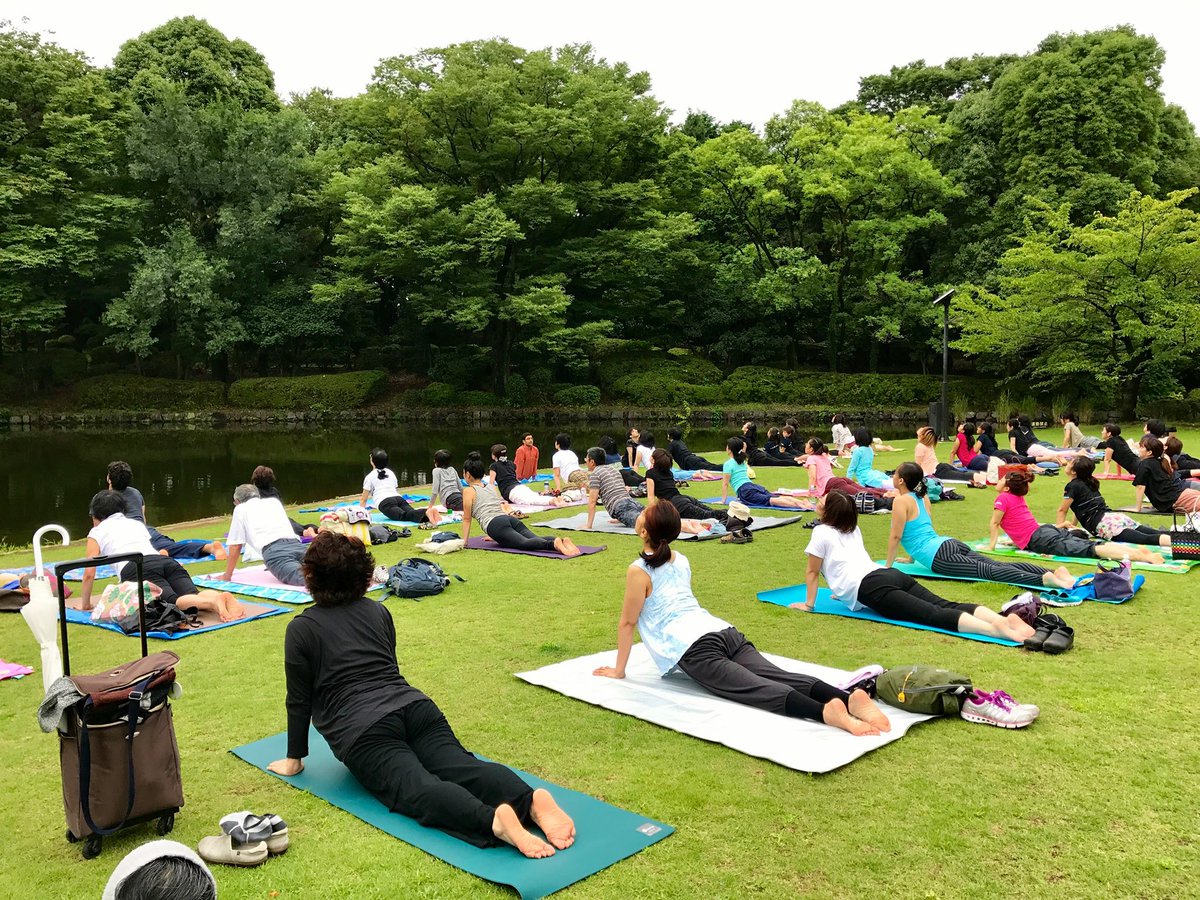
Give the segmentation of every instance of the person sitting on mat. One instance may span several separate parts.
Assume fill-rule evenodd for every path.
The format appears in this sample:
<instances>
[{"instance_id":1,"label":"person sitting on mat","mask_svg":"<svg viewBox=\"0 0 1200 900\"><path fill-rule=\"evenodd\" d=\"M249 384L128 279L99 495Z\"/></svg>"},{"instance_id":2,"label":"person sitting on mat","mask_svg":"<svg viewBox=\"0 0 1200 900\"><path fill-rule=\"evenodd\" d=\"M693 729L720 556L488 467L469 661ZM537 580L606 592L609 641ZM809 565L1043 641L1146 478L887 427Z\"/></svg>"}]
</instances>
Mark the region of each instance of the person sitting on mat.
<instances>
[{"instance_id":1,"label":"person sitting on mat","mask_svg":"<svg viewBox=\"0 0 1200 900\"><path fill-rule=\"evenodd\" d=\"M1149 499L1154 508L1161 512L1200 513L1200 490L1185 487L1183 483L1175 478L1175 472L1170 460L1165 454L1164 444L1156 437L1147 432L1139 444L1138 453L1141 458L1136 467L1133 483L1135 490L1134 511L1141 511L1144 500Z\"/></svg>"},{"instance_id":2,"label":"person sitting on mat","mask_svg":"<svg viewBox=\"0 0 1200 900\"><path fill-rule=\"evenodd\" d=\"M277 498L262 498L254 484L242 484L233 493L234 509L228 536L229 552L224 575L225 582L231 580L245 545L262 558L268 571L282 583L300 587L304 584L301 566L306 547L292 530L282 503Z\"/></svg>"},{"instance_id":3,"label":"person sitting on mat","mask_svg":"<svg viewBox=\"0 0 1200 900\"><path fill-rule=\"evenodd\" d=\"M431 490L431 504L436 502L452 511L461 511L463 507L462 485L457 471L451 464L451 453L444 449L440 449L434 453L434 468L432 473Z\"/></svg>"},{"instance_id":4,"label":"person sitting on mat","mask_svg":"<svg viewBox=\"0 0 1200 900\"><path fill-rule=\"evenodd\" d=\"M469 539L473 519L478 521L485 536L503 547L528 551L558 552L565 556L577 556L582 551L568 538L537 537L520 521L509 513L509 506L502 499L497 488L482 481L487 470L479 452L472 451L464 462L463 471L468 486L463 490L463 510L462 539L465 543Z\"/></svg>"},{"instance_id":5,"label":"person sitting on mat","mask_svg":"<svg viewBox=\"0 0 1200 900\"><path fill-rule=\"evenodd\" d=\"M652 465L647 471L647 501L649 506L658 501L665 501L674 505L683 520L696 520L713 519L724 524L729 517L727 511L715 509L679 491L672 471L672 455L662 448L656 448L652 454Z\"/></svg>"},{"instance_id":6,"label":"person sitting on mat","mask_svg":"<svg viewBox=\"0 0 1200 900\"><path fill-rule=\"evenodd\" d=\"M432 502L426 509L415 509L400 495L398 478L388 466L388 453L380 447L371 451L369 462L373 469L364 478L360 506L367 507L369 501L383 515L393 521L413 522L424 528L432 528L440 522L441 514Z\"/></svg>"},{"instance_id":7,"label":"person sitting on mat","mask_svg":"<svg viewBox=\"0 0 1200 900\"><path fill-rule=\"evenodd\" d=\"M639 432L637 444L633 451L633 463L632 468L637 472L649 469L652 465L651 457L656 443L655 435L649 431Z\"/></svg>"},{"instance_id":8,"label":"person sitting on mat","mask_svg":"<svg viewBox=\"0 0 1200 900\"><path fill-rule=\"evenodd\" d=\"M922 470L925 476L931 476L944 480L962 480L964 473L949 463L938 462L935 449L938 443L937 436L933 429L927 426L921 426L916 431L917 442L914 449L915 462Z\"/></svg>"},{"instance_id":9,"label":"person sitting on mat","mask_svg":"<svg viewBox=\"0 0 1200 900\"><path fill-rule=\"evenodd\" d=\"M764 452L769 456L777 460L799 464L800 454L787 452L784 446L782 430L773 426L768 431Z\"/></svg>"},{"instance_id":10,"label":"person sitting on mat","mask_svg":"<svg viewBox=\"0 0 1200 900\"><path fill-rule=\"evenodd\" d=\"M1090 450L1098 448L1101 442L1100 438L1085 436L1080 429L1077 415L1073 411L1062 412L1059 418L1063 428L1063 441L1061 447L1076 449L1081 448Z\"/></svg>"},{"instance_id":11,"label":"person sitting on mat","mask_svg":"<svg viewBox=\"0 0 1200 900\"><path fill-rule=\"evenodd\" d=\"M848 479L866 487L886 489L890 487L890 479L884 472L873 469L875 450L872 434L866 427L860 427L853 431L856 445L852 452L846 475Z\"/></svg>"},{"instance_id":12,"label":"person sitting on mat","mask_svg":"<svg viewBox=\"0 0 1200 900\"><path fill-rule=\"evenodd\" d=\"M160 588L159 602L178 606L182 610L205 610L213 612L225 623L245 616L244 608L231 593L207 589L199 590L182 566L163 551L154 550L144 523L125 517L126 499L115 490L103 490L92 498L89 511L94 527L89 531L87 539L87 557L95 557L139 553L143 556L143 578ZM97 570L92 567L85 569L82 582L80 608L86 611L93 608L92 592ZM118 581L134 582L137 578L136 563L128 562L118 572Z\"/></svg>"},{"instance_id":13,"label":"person sitting on mat","mask_svg":"<svg viewBox=\"0 0 1200 900\"><path fill-rule=\"evenodd\" d=\"M806 602L795 607L812 612L816 605L819 576L824 577L834 598L852 611L867 607L884 617L954 632L985 635L1020 642L1034 634L1034 629L1014 613L1002 615L978 604L964 604L946 600L929 591L910 576L896 569L878 565L866 551L857 521L858 513L853 499L843 492L833 491L817 502L819 518L807 548Z\"/></svg>"},{"instance_id":14,"label":"person sitting on mat","mask_svg":"<svg viewBox=\"0 0 1200 900\"><path fill-rule=\"evenodd\" d=\"M1120 425L1113 423L1105 423L1102 427L1102 440L1097 449L1104 449L1104 465L1102 474L1107 475L1111 474L1111 466L1115 462L1118 475L1122 470L1133 475L1138 466L1138 456L1121 435L1122 431Z\"/></svg>"},{"instance_id":15,"label":"person sitting on mat","mask_svg":"<svg viewBox=\"0 0 1200 900\"><path fill-rule=\"evenodd\" d=\"M152 545L156 551L166 551L167 555L177 559L195 559L212 555L216 559L226 559L226 549L220 541L176 541L146 523L145 501L143 495L131 485L133 475L131 466L126 461L112 461L107 468L106 477L109 489L117 492L125 503L123 512L126 518L141 522L147 529Z\"/></svg>"},{"instance_id":16,"label":"person sitting on mat","mask_svg":"<svg viewBox=\"0 0 1200 900\"><path fill-rule=\"evenodd\" d=\"M722 491L722 505L727 504L730 492L744 503L750 506L789 508L800 508L807 507L809 502L807 498L788 496L777 496L752 481L748 472L747 457L748 444L739 437L730 437L726 445L727 459L723 466Z\"/></svg>"},{"instance_id":17,"label":"person sitting on mat","mask_svg":"<svg viewBox=\"0 0 1200 900\"><path fill-rule=\"evenodd\" d=\"M511 504L542 507L556 507L562 505L562 501L553 494L536 492L528 485L519 483L515 465L507 459L507 447L502 444L494 444L490 450L492 461L489 470L488 481L495 485L503 499ZM566 490L569 484L565 478L561 489Z\"/></svg>"},{"instance_id":18,"label":"person sitting on mat","mask_svg":"<svg viewBox=\"0 0 1200 900\"><path fill-rule=\"evenodd\" d=\"M324 531L312 542L304 563L305 582L315 602L291 619L287 627L284 646L287 723L287 757L270 763L267 770L289 778L301 774L308 751L310 721L349 772L389 809L476 846L487 847L507 843L529 858L545 858L574 844L575 825L546 789L533 789L507 767L478 758L462 746L442 712L430 698L409 684L400 672L396 651L397 636L392 614L382 603L363 597L370 584L374 561L360 540ZM477 486L484 462L476 456ZM546 837L545 841L528 829L535 824Z\"/></svg>"},{"instance_id":19,"label":"person sitting on mat","mask_svg":"<svg viewBox=\"0 0 1200 900\"><path fill-rule=\"evenodd\" d=\"M1171 534L1138 522L1127 515L1110 509L1100 491L1099 481L1094 477L1095 462L1091 458L1079 457L1070 462L1066 469L1068 480L1064 487L1064 498L1058 509L1056 528L1068 528L1067 515L1071 514L1081 528L1103 540L1124 543L1171 547Z\"/></svg>"},{"instance_id":20,"label":"person sitting on mat","mask_svg":"<svg viewBox=\"0 0 1200 900\"><path fill-rule=\"evenodd\" d=\"M796 432L797 426L793 421L789 419L785 423L780 430L780 444L781 448L784 452L792 457L798 455Z\"/></svg>"},{"instance_id":21,"label":"person sitting on mat","mask_svg":"<svg viewBox=\"0 0 1200 900\"><path fill-rule=\"evenodd\" d=\"M534 442L533 434L525 432L522 436L522 443L517 449L514 461L517 478L522 482L532 480L537 473L540 453Z\"/></svg>"},{"instance_id":22,"label":"person sitting on mat","mask_svg":"<svg viewBox=\"0 0 1200 900\"><path fill-rule=\"evenodd\" d=\"M924 474L916 462L905 462L898 467L893 476L893 482L899 494L893 502L886 565L890 567L897 560L897 551L902 544L913 560L936 574L954 578L964 578L1008 584L1069 589L1075 585L1075 577L1062 565L1053 571L1028 563L995 560L976 552L959 540L937 534L932 523Z\"/></svg>"},{"instance_id":23,"label":"person sitting on mat","mask_svg":"<svg viewBox=\"0 0 1200 900\"><path fill-rule=\"evenodd\" d=\"M988 456L978 449L977 426L974 421L966 421L958 424L955 440L954 456L964 468L972 472L978 471L983 473L988 467Z\"/></svg>"},{"instance_id":24,"label":"person sitting on mat","mask_svg":"<svg viewBox=\"0 0 1200 900\"><path fill-rule=\"evenodd\" d=\"M262 464L254 469L250 482L259 490L259 496L266 499L274 498L283 502L273 469ZM299 523L289 517L289 522L296 536L303 538L314 538L318 530L310 525L306 526Z\"/></svg>"},{"instance_id":25,"label":"person sitting on mat","mask_svg":"<svg viewBox=\"0 0 1200 900\"><path fill-rule=\"evenodd\" d=\"M571 473L581 467L578 457L571 448L572 440L570 435L564 432L557 435L555 439L556 452L552 455L553 481L553 490L558 491L566 489Z\"/></svg>"},{"instance_id":26,"label":"person sitting on mat","mask_svg":"<svg viewBox=\"0 0 1200 900\"><path fill-rule=\"evenodd\" d=\"M778 459L770 455L757 446L757 424L751 421L746 421L742 428L742 438L748 463L751 467L792 466L799 465L794 459Z\"/></svg>"},{"instance_id":27,"label":"person sitting on mat","mask_svg":"<svg viewBox=\"0 0 1200 900\"><path fill-rule=\"evenodd\" d=\"M995 549L1002 529L1017 548L1054 557L1121 560L1126 559L1154 563L1163 563L1163 557L1143 546L1121 545L1104 542L1098 543L1067 530L1048 524L1039 524L1029 509L1025 498L1034 477L1025 472L1010 472L997 485L998 494L991 519L988 550Z\"/></svg>"},{"instance_id":28,"label":"person sitting on mat","mask_svg":"<svg viewBox=\"0 0 1200 900\"><path fill-rule=\"evenodd\" d=\"M669 442L667 449L675 463L681 470L696 471L721 471L722 467L721 463L712 462L692 452L684 442L682 438L682 432L679 427L673 426L666 431Z\"/></svg>"},{"instance_id":29,"label":"person sitting on mat","mask_svg":"<svg viewBox=\"0 0 1200 900\"><path fill-rule=\"evenodd\" d=\"M833 444L838 457L849 457L855 444L853 436L846 423L846 418L844 414L839 413L834 415L831 420L831 432Z\"/></svg>"},{"instance_id":30,"label":"person sitting on mat","mask_svg":"<svg viewBox=\"0 0 1200 900\"><path fill-rule=\"evenodd\" d=\"M663 677L677 669L706 690L719 697L781 715L821 722L857 735L876 735L890 730L890 721L863 689L846 692L813 677L783 670L767 660L738 629L702 608L693 594L689 559L671 548L671 542L680 536L680 513L671 504L659 503L645 509L635 525L644 550L627 570L624 600L618 624L616 665L595 668L594 676L624 679L635 629Z\"/></svg>"}]
</instances>

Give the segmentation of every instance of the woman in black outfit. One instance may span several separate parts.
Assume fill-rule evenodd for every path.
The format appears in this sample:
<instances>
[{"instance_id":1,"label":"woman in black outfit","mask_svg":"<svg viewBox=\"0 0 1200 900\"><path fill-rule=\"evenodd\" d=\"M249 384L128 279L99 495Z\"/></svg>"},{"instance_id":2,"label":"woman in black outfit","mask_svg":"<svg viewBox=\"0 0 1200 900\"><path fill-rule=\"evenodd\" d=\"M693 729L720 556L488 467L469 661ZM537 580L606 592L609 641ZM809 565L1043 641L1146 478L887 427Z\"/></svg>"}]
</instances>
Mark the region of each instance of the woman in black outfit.
<instances>
[{"instance_id":1,"label":"woman in black outfit","mask_svg":"<svg viewBox=\"0 0 1200 900\"><path fill-rule=\"evenodd\" d=\"M672 455L664 448L656 448L651 455L653 465L647 470L647 492L648 502L665 501L670 502L684 519L714 519L724 524L728 518L728 513L724 510L715 509L679 491L676 485L672 467Z\"/></svg>"},{"instance_id":2,"label":"woman in black outfit","mask_svg":"<svg viewBox=\"0 0 1200 900\"><path fill-rule=\"evenodd\" d=\"M667 432L669 443L667 449L677 465L684 470L699 471L703 470L712 471L722 471L722 462L712 462L692 452L682 440L682 430L677 427L671 427Z\"/></svg>"},{"instance_id":3,"label":"woman in black outfit","mask_svg":"<svg viewBox=\"0 0 1200 900\"><path fill-rule=\"evenodd\" d=\"M288 756L269 765L269 770L290 777L303 771L310 721L351 773L388 808L481 848L506 842L531 859L548 857L574 843L575 825L544 788L535 790L505 766L478 759L463 747L435 703L408 683L398 670L394 620L385 605L364 597L375 562L359 540L324 531L311 544L303 563L306 584L316 602L291 620L285 636L285 669L287 682ZM546 835L545 841L527 829L531 823Z\"/></svg>"},{"instance_id":4,"label":"woman in black outfit","mask_svg":"<svg viewBox=\"0 0 1200 900\"><path fill-rule=\"evenodd\" d=\"M793 466L800 465L793 459L780 459L774 458L757 446L757 426L754 422L746 421L742 428L743 439L746 445L747 462L752 467L783 466Z\"/></svg>"}]
</instances>

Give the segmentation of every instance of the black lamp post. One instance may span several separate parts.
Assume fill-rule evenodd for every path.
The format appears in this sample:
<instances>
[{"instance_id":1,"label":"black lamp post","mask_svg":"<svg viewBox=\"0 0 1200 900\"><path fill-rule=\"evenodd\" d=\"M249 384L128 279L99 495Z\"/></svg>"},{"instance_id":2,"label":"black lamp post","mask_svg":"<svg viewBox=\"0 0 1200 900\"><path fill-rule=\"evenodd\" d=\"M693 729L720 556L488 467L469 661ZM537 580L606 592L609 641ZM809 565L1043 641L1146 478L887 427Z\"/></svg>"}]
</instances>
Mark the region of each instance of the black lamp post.
<instances>
[{"instance_id":1,"label":"black lamp post","mask_svg":"<svg viewBox=\"0 0 1200 900\"><path fill-rule=\"evenodd\" d=\"M943 310L943 325L942 346L943 366L941 396L937 426L937 432L940 440L949 440L950 424L948 410L948 352L949 314L950 302L956 291L951 288L936 298L933 302L942 306Z\"/></svg>"}]
</instances>

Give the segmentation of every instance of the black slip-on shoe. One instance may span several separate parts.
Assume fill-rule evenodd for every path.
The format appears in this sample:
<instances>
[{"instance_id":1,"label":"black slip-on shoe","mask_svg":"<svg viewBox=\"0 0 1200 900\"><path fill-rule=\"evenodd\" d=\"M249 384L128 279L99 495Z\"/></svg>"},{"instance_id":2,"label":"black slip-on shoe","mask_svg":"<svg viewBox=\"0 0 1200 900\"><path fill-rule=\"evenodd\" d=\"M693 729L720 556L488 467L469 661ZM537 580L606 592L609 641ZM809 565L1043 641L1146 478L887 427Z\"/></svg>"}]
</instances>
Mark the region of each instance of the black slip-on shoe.
<instances>
[{"instance_id":1,"label":"black slip-on shoe","mask_svg":"<svg viewBox=\"0 0 1200 900\"><path fill-rule=\"evenodd\" d=\"M1034 635L1024 640L1023 645L1026 649L1033 651L1042 651L1046 641L1054 632L1062 621L1059 617L1051 615L1041 615L1036 618L1033 624L1035 631Z\"/></svg>"},{"instance_id":2,"label":"black slip-on shoe","mask_svg":"<svg viewBox=\"0 0 1200 900\"><path fill-rule=\"evenodd\" d=\"M1073 645L1074 629L1064 623L1056 627L1052 634L1045 639L1042 648L1045 653L1055 655L1063 653L1070 649Z\"/></svg>"}]
</instances>

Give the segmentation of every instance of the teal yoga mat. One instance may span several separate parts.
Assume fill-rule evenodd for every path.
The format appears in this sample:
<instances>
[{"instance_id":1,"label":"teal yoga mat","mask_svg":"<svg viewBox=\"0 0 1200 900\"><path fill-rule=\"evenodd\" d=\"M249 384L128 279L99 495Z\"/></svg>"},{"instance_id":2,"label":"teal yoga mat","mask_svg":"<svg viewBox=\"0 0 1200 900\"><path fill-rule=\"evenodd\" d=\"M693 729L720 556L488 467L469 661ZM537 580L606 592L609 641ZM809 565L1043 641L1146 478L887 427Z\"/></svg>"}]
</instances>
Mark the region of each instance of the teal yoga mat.
<instances>
[{"instance_id":1,"label":"teal yoga mat","mask_svg":"<svg viewBox=\"0 0 1200 900\"><path fill-rule=\"evenodd\" d=\"M1077 586L1070 590L1048 588L1040 584L1024 584L1013 582L996 582L986 579L957 576L950 576L937 573L918 563L905 563L895 562L892 567L915 578L924 578L996 584L1005 583L1030 589L1051 600L1051 605L1077 605L1085 600L1117 604L1125 602L1132 597L1118 600L1096 598L1091 583L1091 576L1084 576L1076 581ZM1134 596L1146 582L1145 576L1139 574L1133 577L1131 583Z\"/></svg>"},{"instance_id":2,"label":"teal yoga mat","mask_svg":"<svg viewBox=\"0 0 1200 900\"><path fill-rule=\"evenodd\" d=\"M895 562L892 567L915 578L924 578L986 583L993 584L1011 584L1018 587L1025 587L1039 592L1045 588L1038 578L1031 579L1029 583L1011 582L997 582L987 579L956 576L948 576L936 573L919 563L913 562L909 563ZM882 560L879 565L883 565Z\"/></svg>"},{"instance_id":3,"label":"teal yoga mat","mask_svg":"<svg viewBox=\"0 0 1200 900\"><path fill-rule=\"evenodd\" d=\"M846 606L833 599L831 592L826 588L820 588L813 613L832 615L865 620L919 630L926 630L960 638L1012 647L1020 646L1017 642L989 636L957 632L904 621L888 619L868 608L852 611ZM806 602L807 588L803 585L793 586L760 592L756 595L760 601L786 607Z\"/></svg>"},{"instance_id":4,"label":"teal yoga mat","mask_svg":"<svg viewBox=\"0 0 1200 900\"><path fill-rule=\"evenodd\" d=\"M1019 549L1012 545L1002 544L993 549L988 549L986 538L976 541L966 543L977 552L995 556L1017 557L1038 561L1049 561L1095 567L1099 562L1098 558L1077 558L1045 555ZM1132 569L1177 574L1185 574L1192 568L1200 565L1200 560L1175 560L1164 560L1162 564L1138 561L1131 562Z\"/></svg>"},{"instance_id":5,"label":"teal yoga mat","mask_svg":"<svg viewBox=\"0 0 1200 900\"><path fill-rule=\"evenodd\" d=\"M301 775L280 779L321 799L375 827L454 866L483 879L512 887L526 900L547 896L629 857L672 834L674 827L602 802L590 796L552 784L520 770L512 770L533 787L550 789L560 806L575 820L577 836L574 846L542 860L529 860L510 847L479 848L391 811L366 790L334 756L316 729L310 729L309 744L310 752ZM233 754L263 771L270 762L287 756L286 732L233 749ZM339 838L328 835L330 842Z\"/></svg>"}]
</instances>

